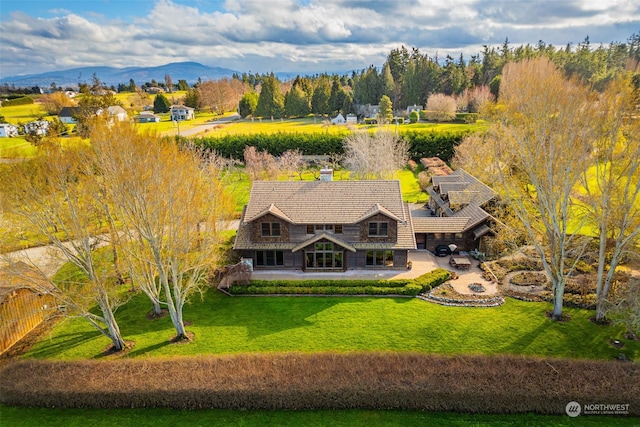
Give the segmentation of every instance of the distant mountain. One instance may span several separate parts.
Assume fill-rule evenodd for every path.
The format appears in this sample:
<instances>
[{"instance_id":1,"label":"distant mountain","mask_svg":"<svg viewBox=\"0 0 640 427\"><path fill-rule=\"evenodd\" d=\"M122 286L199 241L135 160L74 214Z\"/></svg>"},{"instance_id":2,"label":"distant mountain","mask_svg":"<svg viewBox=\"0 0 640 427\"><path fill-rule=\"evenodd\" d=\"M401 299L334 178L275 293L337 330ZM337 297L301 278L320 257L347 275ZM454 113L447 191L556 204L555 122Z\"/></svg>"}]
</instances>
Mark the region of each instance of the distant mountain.
<instances>
[{"instance_id":1,"label":"distant mountain","mask_svg":"<svg viewBox=\"0 0 640 427\"><path fill-rule=\"evenodd\" d=\"M91 82L94 72L103 84L116 86L121 83L128 84L131 78L139 85L154 79L159 82L163 82L166 74L170 75L174 84L177 84L178 80L184 79L190 84L195 83L200 77L203 81L228 77L238 72L230 69L208 66L195 62L177 62L155 67L135 67L119 68L102 66L92 67L84 67L58 71L53 71L37 74L0 77L0 84L6 84L22 87L31 87L36 86L49 87L53 81L57 86L65 87L70 86L77 86L78 82Z\"/></svg>"}]
</instances>

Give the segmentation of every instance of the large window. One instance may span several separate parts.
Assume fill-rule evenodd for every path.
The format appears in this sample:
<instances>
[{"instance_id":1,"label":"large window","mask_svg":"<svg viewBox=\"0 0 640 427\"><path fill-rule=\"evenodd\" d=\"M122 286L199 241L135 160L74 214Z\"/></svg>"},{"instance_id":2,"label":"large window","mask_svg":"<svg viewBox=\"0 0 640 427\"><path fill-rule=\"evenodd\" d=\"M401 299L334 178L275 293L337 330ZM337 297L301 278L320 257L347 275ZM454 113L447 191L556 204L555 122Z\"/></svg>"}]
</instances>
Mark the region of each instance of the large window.
<instances>
[{"instance_id":1,"label":"large window","mask_svg":"<svg viewBox=\"0 0 640 427\"><path fill-rule=\"evenodd\" d=\"M382 236L386 237L388 234L388 222L381 222L371 221L373 222L369 222L369 236L378 236L376 237Z\"/></svg>"},{"instance_id":2,"label":"large window","mask_svg":"<svg viewBox=\"0 0 640 427\"><path fill-rule=\"evenodd\" d=\"M369 267L392 267L394 264L394 252L391 250L382 251L384 250L373 251L375 250L371 250L366 252L366 260L365 265Z\"/></svg>"},{"instance_id":3,"label":"large window","mask_svg":"<svg viewBox=\"0 0 640 427\"><path fill-rule=\"evenodd\" d=\"M256 266L264 266L268 267L283 266L284 264L284 260L283 251L278 251L267 250L263 251L256 251Z\"/></svg>"},{"instance_id":4,"label":"large window","mask_svg":"<svg viewBox=\"0 0 640 427\"><path fill-rule=\"evenodd\" d=\"M262 236L265 237L277 237L281 235L280 224L275 222L262 222L261 225Z\"/></svg>"},{"instance_id":5,"label":"large window","mask_svg":"<svg viewBox=\"0 0 640 427\"><path fill-rule=\"evenodd\" d=\"M305 253L306 261L306 268L311 269L343 269L343 251L335 251L334 243L326 242L314 243L313 251L308 251Z\"/></svg>"}]
</instances>

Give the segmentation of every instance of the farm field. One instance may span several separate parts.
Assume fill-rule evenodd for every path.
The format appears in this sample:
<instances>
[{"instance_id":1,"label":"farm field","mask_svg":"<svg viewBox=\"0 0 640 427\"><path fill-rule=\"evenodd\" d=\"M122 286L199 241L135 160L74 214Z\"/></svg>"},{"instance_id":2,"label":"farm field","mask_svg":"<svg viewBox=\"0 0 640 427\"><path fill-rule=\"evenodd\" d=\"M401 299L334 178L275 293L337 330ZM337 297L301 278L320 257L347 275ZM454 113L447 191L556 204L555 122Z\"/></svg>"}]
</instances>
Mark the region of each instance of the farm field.
<instances>
[{"instance_id":1,"label":"farm field","mask_svg":"<svg viewBox=\"0 0 640 427\"><path fill-rule=\"evenodd\" d=\"M157 408L149 409L111 409L107 410L91 409L28 408L9 407L0 407L3 421L14 427L31 427L35 426L60 427L83 427L87 425L98 427L110 427L116 425L123 427L170 427L182 425L195 426L226 426L261 427L269 425L315 427L333 426L342 427L401 426L405 427L437 425L456 426L493 426L498 427L521 426L539 427L556 426L582 426L586 427L607 425L611 427L637 425L638 420L625 417L599 416L584 416L576 417L523 414L497 415L493 414L466 414L387 410L383 411L365 410L354 410L270 411L195 410L177 410Z\"/></svg>"},{"instance_id":2,"label":"farm field","mask_svg":"<svg viewBox=\"0 0 640 427\"><path fill-rule=\"evenodd\" d=\"M596 325L589 321L593 311L570 308L564 309L571 318L570 322L552 322L543 315L552 305L545 303L534 303L508 299L505 305L495 308L462 308L441 306L413 298L339 297L228 297L213 289L207 289L202 300L196 296L184 309L184 318L189 324L187 330L196 336L188 345L171 345L169 341L175 333L169 318L148 321L145 316L151 305L143 294L137 294L116 313L123 337L136 343L126 357L161 357L177 355L188 355L299 351L306 352L337 351L341 352L364 351L418 352L452 355L459 354L510 354L611 360L622 352L635 361L640 357L640 343L623 340L624 328ZM58 324L44 339L33 346L25 357L66 360L99 359L110 342L82 319L68 319ZM609 346L609 339L619 339L626 343L622 351Z\"/></svg>"},{"instance_id":3,"label":"farm field","mask_svg":"<svg viewBox=\"0 0 640 427\"><path fill-rule=\"evenodd\" d=\"M220 125L213 130L207 133L207 137L242 134L271 133L333 133L346 135L352 131L344 125L331 125L321 118L308 117L296 119L245 119L234 121L233 123ZM451 123L423 123L379 126L359 124L350 128L375 130L382 128L393 132L397 130L400 134L407 131L430 132L451 132L478 131L486 129L487 125L482 121L475 124Z\"/></svg>"}]
</instances>

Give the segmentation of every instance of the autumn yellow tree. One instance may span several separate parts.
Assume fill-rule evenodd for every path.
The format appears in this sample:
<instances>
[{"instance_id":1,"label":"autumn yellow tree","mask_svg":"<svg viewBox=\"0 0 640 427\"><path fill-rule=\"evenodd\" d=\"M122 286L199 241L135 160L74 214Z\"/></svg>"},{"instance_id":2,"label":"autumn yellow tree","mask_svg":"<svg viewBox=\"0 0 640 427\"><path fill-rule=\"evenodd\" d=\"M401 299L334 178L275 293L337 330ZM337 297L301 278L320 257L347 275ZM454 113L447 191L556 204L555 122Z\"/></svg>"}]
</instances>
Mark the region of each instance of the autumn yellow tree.
<instances>
[{"instance_id":1,"label":"autumn yellow tree","mask_svg":"<svg viewBox=\"0 0 640 427\"><path fill-rule=\"evenodd\" d=\"M183 316L184 305L193 294L202 289L212 266L216 266L221 228L234 207L217 177L217 170L200 153L164 140L151 133L142 134L129 124L121 123L110 127L95 128L91 136L92 146L99 160L108 198L115 208L119 220L122 224L123 247L132 277L151 299L156 309L161 306L167 309L177 333L177 339L187 338Z\"/></svg>"},{"instance_id":2,"label":"autumn yellow tree","mask_svg":"<svg viewBox=\"0 0 640 427\"><path fill-rule=\"evenodd\" d=\"M111 341L116 351L126 348L114 312L124 301L112 267L97 251L98 241L95 234L107 220L105 205L96 191L98 169L92 152L85 147L62 149L59 143L49 141L43 148L44 152L34 159L14 165L12 169L2 175L2 196L4 207L36 232L46 237L51 245L59 250L69 262L76 266L83 275L79 280L65 280L57 284L52 292L67 315L83 317ZM99 315L92 311L96 304L99 309Z\"/></svg>"},{"instance_id":3,"label":"autumn yellow tree","mask_svg":"<svg viewBox=\"0 0 640 427\"><path fill-rule=\"evenodd\" d=\"M580 225L575 216L576 210L572 195L583 173L592 162L596 132L593 125L597 108L593 94L584 86L575 81L568 80L556 66L545 57L505 65L500 88L500 105L495 110L495 123L486 135L493 150L491 156L498 171L503 191L515 213L525 227L530 238L542 260L542 264L552 283L554 305L551 315L553 319L561 319L565 285L585 247L582 237L574 233Z\"/></svg>"},{"instance_id":4,"label":"autumn yellow tree","mask_svg":"<svg viewBox=\"0 0 640 427\"><path fill-rule=\"evenodd\" d=\"M638 90L634 86L629 75L623 75L614 80L599 98L597 103L598 111L593 124L596 128L598 135L594 140L595 158L591 167L584 169L581 180L582 193L579 197L582 202L581 207L586 217L595 230L598 237L598 267L596 283L597 308L596 319L600 321L605 319L608 297L616 269L625 257L638 256L638 245L640 237L640 121L637 117Z\"/></svg>"}]
</instances>

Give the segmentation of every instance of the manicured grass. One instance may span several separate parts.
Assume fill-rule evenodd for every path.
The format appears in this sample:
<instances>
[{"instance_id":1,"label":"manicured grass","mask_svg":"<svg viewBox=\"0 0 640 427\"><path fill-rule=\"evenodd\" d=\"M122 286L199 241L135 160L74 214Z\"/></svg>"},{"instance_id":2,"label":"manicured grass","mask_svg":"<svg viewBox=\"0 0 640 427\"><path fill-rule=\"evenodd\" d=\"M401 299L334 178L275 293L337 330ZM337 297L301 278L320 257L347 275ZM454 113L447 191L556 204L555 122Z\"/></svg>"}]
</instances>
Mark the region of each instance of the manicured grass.
<instances>
[{"instance_id":1,"label":"manicured grass","mask_svg":"<svg viewBox=\"0 0 640 427\"><path fill-rule=\"evenodd\" d=\"M132 409L117 409L103 410L91 409L21 408L1 406L0 413L4 425L16 427L44 426L51 427L83 427L89 425L97 427L104 426L138 427L151 426L157 427L190 426L242 426L246 427L259 426L346 426L352 427L389 426L429 426L436 425L459 426L599 426L605 425L614 427L636 425L640 422L639 418L602 416L581 416L577 417L524 414L499 415L487 414L436 413L415 411L352 410L336 411L250 411L212 410Z\"/></svg>"},{"instance_id":2,"label":"manicured grass","mask_svg":"<svg viewBox=\"0 0 640 427\"><path fill-rule=\"evenodd\" d=\"M403 201L410 203L426 203L428 199L428 195L420 189L420 185L416 176L410 169L404 169L396 172L394 177L400 180Z\"/></svg>"},{"instance_id":3,"label":"manicured grass","mask_svg":"<svg viewBox=\"0 0 640 427\"><path fill-rule=\"evenodd\" d=\"M590 322L592 311L566 308L565 313L572 317L570 322L551 322L544 314L552 305L544 303L530 303L509 299L505 305L495 308L466 308L446 307L410 298L319 297L228 297L211 288L205 293L203 301L196 297L184 310L184 318L189 324L187 330L196 336L189 345L173 345L168 342L176 334L168 318L149 321L144 316L151 308L145 296L137 295L116 313L124 338L136 342L127 357L296 351L310 352L323 351L408 351L447 354L515 354L578 358L611 359L623 352L636 361L640 356L640 343L623 339L623 328L596 325ZM51 334L32 348L27 357L62 359L99 358L109 342L82 319L68 319L55 327ZM624 350L616 350L608 344L609 339L621 339L625 344Z\"/></svg>"}]
</instances>

